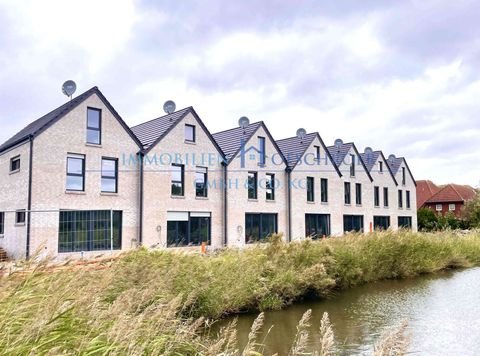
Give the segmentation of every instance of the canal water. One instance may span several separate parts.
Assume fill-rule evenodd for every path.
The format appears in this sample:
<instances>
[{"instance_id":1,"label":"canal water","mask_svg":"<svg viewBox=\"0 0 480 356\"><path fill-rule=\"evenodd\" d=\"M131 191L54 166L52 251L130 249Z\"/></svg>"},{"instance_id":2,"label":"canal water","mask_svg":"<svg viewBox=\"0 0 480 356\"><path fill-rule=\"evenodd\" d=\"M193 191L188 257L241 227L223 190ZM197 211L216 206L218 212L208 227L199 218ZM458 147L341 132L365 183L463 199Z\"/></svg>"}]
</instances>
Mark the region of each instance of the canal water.
<instances>
[{"instance_id":1,"label":"canal water","mask_svg":"<svg viewBox=\"0 0 480 356\"><path fill-rule=\"evenodd\" d=\"M296 325L306 310L312 309L311 329L309 344L311 351L316 348L319 337L318 330L323 313L328 311L339 347L339 355L369 355L375 342L384 331L401 324L404 320L408 322L407 332L410 336L410 355L438 355L459 356L480 355L480 267L453 272L445 272L404 280L379 282L341 292L325 300L298 304L281 311L265 312L265 324L258 340L262 341L266 331L272 327L265 341L267 354L287 355L296 333ZM257 316L248 314L238 317L238 336L240 347L244 347L252 323Z\"/></svg>"}]
</instances>

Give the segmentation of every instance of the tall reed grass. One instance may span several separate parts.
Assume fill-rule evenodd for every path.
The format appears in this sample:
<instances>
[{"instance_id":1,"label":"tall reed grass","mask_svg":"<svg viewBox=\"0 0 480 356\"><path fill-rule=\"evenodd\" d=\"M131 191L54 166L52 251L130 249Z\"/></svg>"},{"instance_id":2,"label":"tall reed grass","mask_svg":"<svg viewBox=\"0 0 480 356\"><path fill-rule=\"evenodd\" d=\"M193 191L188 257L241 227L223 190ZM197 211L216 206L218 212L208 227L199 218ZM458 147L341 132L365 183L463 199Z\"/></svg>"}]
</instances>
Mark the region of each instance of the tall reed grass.
<instances>
[{"instance_id":1,"label":"tall reed grass","mask_svg":"<svg viewBox=\"0 0 480 356\"><path fill-rule=\"evenodd\" d=\"M41 264L29 273L15 274L0 279L0 355L78 354L93 355L123 354L136 355L213 355L262 354L262 342L255 339L262 322L261 317L253 327L246 350L238 350L235 325L229 325L215 335L208 332L210 324L223 316L244 311L261 311L280 308L308 296L325 297L335 289L342 289L386 278L403 278L450 268L468 267L480 264L480 234L476 232L462 236L451 233L422 234L403 231L399 233L387 232L327 239L320 241L306 241L284 244L277 235L270 243L243 250L229 249L207 256L166 251L149 251L142 249L124 255L106 268L68 268L53 272ZM306 326L309 322L309 315L305 315L299 323L298 334L292 347L292 354L305 354ZM328 319L322 320L322 355L334 354L334 343ZM401 332L382 344L400 351L406 349L402 344L394 344Z\"/></svg>"}]
</instances>

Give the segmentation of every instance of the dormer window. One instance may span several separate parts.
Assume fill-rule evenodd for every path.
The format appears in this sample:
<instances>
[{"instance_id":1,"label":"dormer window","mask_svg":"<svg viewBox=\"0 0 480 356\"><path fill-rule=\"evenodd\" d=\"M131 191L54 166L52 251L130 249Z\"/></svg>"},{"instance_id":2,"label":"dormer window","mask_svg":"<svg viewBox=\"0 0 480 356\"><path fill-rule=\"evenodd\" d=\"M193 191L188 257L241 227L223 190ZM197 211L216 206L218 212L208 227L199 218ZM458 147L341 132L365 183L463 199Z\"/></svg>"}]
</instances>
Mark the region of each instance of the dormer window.
<instances>
[{"instance_id":1,"label":"dormer window","mask_svg":"<svg viewBox=\"0 0 480 356\"><path fill-rule=\"evenodd\" d=\"M192 143L196 142L196 128L194 125L190 125L186 124L185 127L185 142Z\"/></svg>"},{"instance_id":2,"label":"dormer window","mask_svg":"<svg viewBox=\"0 0 480 356\"><path fill-rule=\"evenodd\" d=\"M11 157L10 164L10 173L15 173L19 171L20 171L20 162L21 164L20 156L16 156L12 158Z\"/></svg>"},{"instance_id":3,"label":"dormer window","mask_svg":"<svg viewBox=\"0 0 480 356\"><path fill-rule=\"evenodd\" d=\"M87 110L87 144L101 145L101 109L89 108Z\"/></svg>"}]
</instances>

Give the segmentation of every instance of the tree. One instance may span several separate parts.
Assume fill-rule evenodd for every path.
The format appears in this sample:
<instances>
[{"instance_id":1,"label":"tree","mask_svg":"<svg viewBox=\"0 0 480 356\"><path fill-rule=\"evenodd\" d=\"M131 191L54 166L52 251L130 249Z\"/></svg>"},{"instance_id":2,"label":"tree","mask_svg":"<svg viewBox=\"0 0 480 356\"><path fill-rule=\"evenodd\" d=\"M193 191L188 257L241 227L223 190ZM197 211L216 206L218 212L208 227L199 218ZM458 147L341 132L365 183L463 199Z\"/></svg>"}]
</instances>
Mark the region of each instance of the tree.
<instances>
[{"instance_id":1,"label":"tree","mask_svg":"<svg viewBox=\"0 0 480 356\"><path fill-rule=\"evenodd\" d=\"M420 208L417 212L418 227L420 230L427 231L431 231L436 230L438 222L438 220L437 216L433 210L428 208Z\"/></svg>"},{"instance_id":2,"label":"tree","mask_svg":"<svg viewBox=\"0 0 480 356\"><path fill-rule=\"evenodd\" d=\"M468 223L470 227L475 228L480 228L480 194L477 193L476 197L473 199L466 202L463 211L463 217Z\"/></svg>"}]
</instances>

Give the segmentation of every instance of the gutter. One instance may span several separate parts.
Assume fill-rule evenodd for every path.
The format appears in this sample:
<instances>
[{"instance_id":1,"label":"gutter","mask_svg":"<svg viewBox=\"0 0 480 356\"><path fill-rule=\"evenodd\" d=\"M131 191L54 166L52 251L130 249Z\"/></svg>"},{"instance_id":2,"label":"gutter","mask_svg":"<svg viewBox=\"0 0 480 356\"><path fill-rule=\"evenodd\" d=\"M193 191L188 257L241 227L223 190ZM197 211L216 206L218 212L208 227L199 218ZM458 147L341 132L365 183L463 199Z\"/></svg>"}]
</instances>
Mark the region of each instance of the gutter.
<instances>
[{"instance_id":1,"label":"gutter","mask_svg":"<svg viewBox=\"0 0 480 356\"><path fill-rule=\"evenodd\" d=\"M291 169L287 168L286 173L287 171L287 179L288 183L287 192L287 198L288 202L287 206L288 216L288 235L287 242L291 242L292 240L292 235L291 237L292 231L292 218L291 214L292 210L291 191Z\"/></svg>"},{"instance_id":2,"label":"gutter","mask_svg":"<svg viewBox=\"0 0 480 356\"><path fill-rule=\"evenodd\" d=\"M223 213L224 235L224 242L223 240L224 247L226 247L228 243L228 226L227 228L228 216L227 212L228 204L228 188L227 181L228 177L227 170L227 163L223 161L222 166L223 164L224 182L224 186Z\"/></svg>"},{"instance_id":3,"label":"gutter","mask_svg":"<svg viewBox=\"0 0 480 356\"><path fill-rule=\"evenodd\" d=\"M28 189L28 198L27 209L28 213L27 218L27 223L26 244L26 259L29 259L30 255L30 250L31 228L31 220L32 198L32 180L33 158L33 136L30 135L29 138L30 149L29 150L29 166Z\"/></svg>"},{"instance_id":4,"label":"gutter","mask_svg":"<svg viewBox=\"0 0 480 356\"><path fill-rule=\"evenodd\" d=\"M144 204L144 159L143 161L144 155L142 151L138 153L138 157L140 161L140 174L139 181L140 179L139 186L140 191L139 194L139 227L138 240L138 244L140 247L143 243L143 226Z\"/></svg>"}]
</instances>

